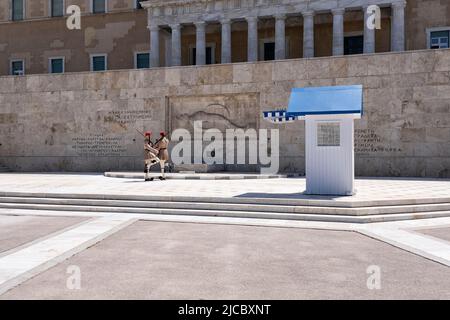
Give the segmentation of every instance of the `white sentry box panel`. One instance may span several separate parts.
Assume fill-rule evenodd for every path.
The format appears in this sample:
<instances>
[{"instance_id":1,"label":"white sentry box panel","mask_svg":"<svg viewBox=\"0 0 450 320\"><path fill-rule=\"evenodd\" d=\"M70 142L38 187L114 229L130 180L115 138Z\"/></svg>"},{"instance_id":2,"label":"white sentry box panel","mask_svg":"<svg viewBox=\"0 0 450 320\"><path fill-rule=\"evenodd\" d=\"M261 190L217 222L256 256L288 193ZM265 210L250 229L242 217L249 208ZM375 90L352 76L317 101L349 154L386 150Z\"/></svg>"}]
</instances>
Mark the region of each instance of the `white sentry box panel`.
<instances>
[{"instance_id":1,"label":"white sentry box panel","mask_svg":"<svg viewBox=\"0 0 450 320\"><path fill-rule=\"evenodd\" d=\"M354 119L360 118L360 115L352 114L335 114L333 115L306 115L305 120L306 176L306 193L310 194L331 195L354 195Z\"/></svg>"}]
</instances>

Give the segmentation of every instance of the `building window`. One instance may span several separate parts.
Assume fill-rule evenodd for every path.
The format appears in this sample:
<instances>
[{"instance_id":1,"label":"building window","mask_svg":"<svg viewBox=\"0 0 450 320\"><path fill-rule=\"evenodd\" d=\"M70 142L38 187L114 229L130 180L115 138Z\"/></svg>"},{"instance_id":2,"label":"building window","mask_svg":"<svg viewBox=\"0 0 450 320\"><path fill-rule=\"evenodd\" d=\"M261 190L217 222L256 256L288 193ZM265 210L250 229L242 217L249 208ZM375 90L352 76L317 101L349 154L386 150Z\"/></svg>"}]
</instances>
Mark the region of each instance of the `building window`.
<instances>
[{"instance_id":1,"label":"building window","mask_svg":"<svg viewBox=\"0 0 450 320\"><path fill-rule=\"evenodd\" d=\"M350 36L345 36L344 39L344 54L346 55L361 54L364 52L364 36L362 35L352 35Z\"/></svg>"},{"instance_id":2,"label":"building window","mask_svg":"<svg viewBox=\"0 0 450 320\"><path fill-rule=\"evenodd\" d=\"M440 30L438 31L430 31L429 34L429 47L430 49L434 49L449 48L450 36L450 30Z\"/></svg>"},{"instance_id":3,"label":"building window","mask_svg":"<svg viewBox=\"0 0 450 320\"><path fill-rule=\"evenodd\" d=\"M135 0L135 8L138 9L143 9L142 5L141 4L142 1L146 1L144 0Z\"/></svg>"},{"instance_id":4,"label":"building window","mask_svg":"<svg viewBox=\"0 0 450 320\"><path fill-rule=\"evenodd\" d=\"M23 20L24 18L24 11L25 7L24 2L26 0L12 0L12 20L14 21Z\"/></svg>"},{"instance_id":5,"label":"building window","mask_svg":"<svg viewBox=\"0 0 450 320\"><path fill-rule=\"evenodd\" d=\"M275 42L265 42L263 45L263 61L268 61L275 60Z\"/></svg>"},{"instance_id":6,"label":"building window","mask_svg":"<svg viewBox=\"0 0 450 320\"><path fill-rule=\"evenodd\" d=\"M275 60L275 51L276 47L274 38L263 38L259 40L258 51L258 59L262 61L270 61ZM289 41L289 37L285 37L285 58L287 59L289 56L289 50L290 46Z\"/></svg>"},{"instance_id":7,"label":"building window","mask_svg":"<svg viewBox=\"0 0 450 320\"><path fill-rule=\"evenodd\" d=\"M62 57L57 57L55 58L50 58L49 61L49 73L64 73L64 58Z\"/></svg>"},{"instance_id":8,"label":"building window","mask_svg":"<svg viewBox=\"0 0 450 320\"><path fill-rule=\"evenodd\" d=\"M139 69L148 68L150 67L150 53L146 52L135 53L135 68Z\"/></svg>"},{"instance_id":9,"label":"building window","mask_svg":"<svg viewBox=\"0 0 450 320\"><path fill-rule=\"evenodd\" d=\"M107 70L107 56L105 55L91 55L91 71L103 71Z\"/></svg>"},{"instance_id":10,"label":"building window","mask_svg":"<svg viewBox=\"0 0 450 320\"><path fill-rule=\"evenodd\" d=\"M64 0L51 0L51 16L54 17L60 17L64 15Z\"/></svg>"},{"instance_id":11,"label":"building window","mask_svg":"<svg viewBox=\"0 0 450 320\"><path fill-rule=\"evenodd\" d=\"M209 44L207 44L206 47L206 55L205 60L207 65L214 64L215 50L215 45ZM191 47L190 54L190 64L192 65L196 65L196 47Z\"/></svg>"},{"instance_id":12,"label":"building window","mask_svg":"<svg viewBox=\"0 0 450 320\"><path fill-rule=\"evenodd\" d=\"M24 75L25 71L25 65L24 60L12 60L11 63L11 75Z\"/></svg>"},{"instance_id":13,"label":"building window","mask_svg":"<svg viewBox=\"0 0 450 320\"><path fill-rule=\"evenodd\" d=\"M92 12L95 13L103 13L107 12L107 0L92 0Z\"/></svg>"}]
</instances>

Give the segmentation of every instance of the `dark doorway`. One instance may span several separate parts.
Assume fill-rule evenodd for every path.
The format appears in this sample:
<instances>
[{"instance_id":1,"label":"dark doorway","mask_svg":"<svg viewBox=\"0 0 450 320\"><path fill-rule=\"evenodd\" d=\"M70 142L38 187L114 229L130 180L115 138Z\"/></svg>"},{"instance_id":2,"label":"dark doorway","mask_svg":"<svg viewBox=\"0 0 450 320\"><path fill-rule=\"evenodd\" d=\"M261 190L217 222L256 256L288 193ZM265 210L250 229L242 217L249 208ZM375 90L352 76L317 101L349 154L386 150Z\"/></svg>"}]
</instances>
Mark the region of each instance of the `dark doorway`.
<instances>
[{"instance_id":1,"label":"dark doorway","mask_svg":"<svg viewBox=\"0 0 450 320\"><path fill-rule=\"evenodd\" d=\"M360 36L346 36L344 39L344 54L346 55L361 54L364 52L364 39L363 35L358 35Z\"/></svg>"},{"instance_id":2,"label":"dark doorway","mask_svg":"<svg viewBox=\"0 0 450 320\"><path fill-rule=\"evenodd\" d=\"M275 60L275 43L273 42L268 42L264 43L264 55L263 60L266 61Z\"/></svg>"}]
</instances>

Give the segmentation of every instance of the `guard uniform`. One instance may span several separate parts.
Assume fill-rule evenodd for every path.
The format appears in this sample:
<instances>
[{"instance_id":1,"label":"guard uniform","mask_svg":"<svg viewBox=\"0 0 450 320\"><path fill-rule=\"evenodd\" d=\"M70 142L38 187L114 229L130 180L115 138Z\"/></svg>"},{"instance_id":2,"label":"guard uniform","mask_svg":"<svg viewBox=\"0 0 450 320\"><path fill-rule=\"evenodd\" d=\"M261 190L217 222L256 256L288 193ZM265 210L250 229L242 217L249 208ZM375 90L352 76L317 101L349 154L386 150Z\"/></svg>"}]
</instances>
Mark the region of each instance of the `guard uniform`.
<instances>
[{"instance_id":1,"label":"guard uniform","mask_svg":"<svg viewBox=\"0 0 450 320\"><path fill-rule=\"evenodd\" d=\"M161 176L158 178L161 180L165 180L165 166L167 161L169 161L169 155L168 151L169 141L166 137L166 135L164 131L160 132L160 138L156 143L154 147L155 148L159 151L158 155L160 162L161 172Z\"/></svg>"},{"instance_id":2,"label":"guard uniform","mask_svg":"<svg viewBox=\"0 0 450 320\"><path fill-rule=\"evenodd\" d=\"M145 176L145 181L152 181L153 179L154 178L149 178L149 173L150 167L158 163L160 163L160 160L157 155L158 155L159 151L158 149L154 148L153 144L151 140L151 133L152 132L149 131L145 132L144 153L144 162L145 166L144 170Z\"/></svg>"}]
</instances>

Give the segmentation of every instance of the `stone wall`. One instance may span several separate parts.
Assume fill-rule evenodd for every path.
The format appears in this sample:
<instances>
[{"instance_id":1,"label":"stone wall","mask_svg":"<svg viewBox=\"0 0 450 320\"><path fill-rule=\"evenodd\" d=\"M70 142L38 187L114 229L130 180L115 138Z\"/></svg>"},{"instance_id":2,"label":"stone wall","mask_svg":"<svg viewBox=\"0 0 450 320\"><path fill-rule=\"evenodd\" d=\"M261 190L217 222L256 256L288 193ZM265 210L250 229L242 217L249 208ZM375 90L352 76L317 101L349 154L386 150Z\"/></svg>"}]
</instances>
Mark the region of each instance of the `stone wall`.
<instances>
[{"instance_id":1,"label":"stone wall","mask_svg":"<svg viewBox=\"0 0 450 320\"><path fill-rule=\"evenodd\" d=\"M134 68L134 56L136 52L149 51L150 35L148 28L147 13L145 9L133 10L134 0L108 0L108 14L90 14L89 9L90 0L66 0L65 5L78 4L83 12L82 21L82 30L67 30L66 25L66 17L49 17L49 0L27 1L25 21L10 22L10 0L0 0L0 75L10 74L10 60L23 59L25 64L25 74L49 73L49 57L65 57L65 71L70 72L88 71L90 67L90 54L108 54L108 69L113 70ZM427 49L427 28L450 27L450 0L408 0L406 8L406 50ZM314 39L315 55L319 57L332 55L332 12L318 12L315 17L315 35ZM286 21L287 54L289 58L303 58L303 19L300 15L290 16ZM243 21L234 21L232 27L232 62L247 62L247 23ZM382 8L382 17L381 30L376 30L376 52L385 52L390 50L390 38L391 28L390 24L391 8ZM344 33L348 36L362 34L364 27L362 10L350 10L345 13ZM195 47L195 26L191 24L182 27L182 65L190 65L190 48ZM207 23L206 42L215 46L215 62L221 62L221 27L218 23ZM259 30L260 48L264 40L274 40L274 18L265 17L259 21ZM170 60L170 33L166 27L160 34L160 49L161 65L168 65ZM343 6L349 1L340 1ZM297 0L300 4L308 0Z\"/></svg>"},{"instance_id":2,"label":"stone wall","mask_svg":"<svg viewBox=\"0 0 450 320\"><path fill-rule=\"evenodd\" d=\"M173 130L175 126L188 126L189 121L202 119L214 122L214 105L227 106L230 112L221 114L222 126L229 122L245 127L280 128L281 150L281 171L304 172L304 122L298 122L275 126L261 119L261 111L286 107L292 87L364 84L364 117L356 122L356 174L367 176L401 176L450 177L450 50L422 51L328 58L320 58L194 67L164 68L145 70L112 71L97 73L70 73L59 75L32 75L21 77L0 77L0 162L17 171L75 171L142 170L142 140L136 130ZM212 109L201 110L195 101Z\"/></svg>"},{"instance_id":3,"label":"stone wall","mask_svg":"<svg viewBox=\"0 0 450 320\"><path fill-rule=\"evenodd\" d=\"M23 58L25 66L25 74L40 74L49 72L49 57L65 57L65 72L78 72L90 70L90 54L107 54L108 70L134 68L134 52L149 51L149 33L147 27L146 14L145 10L134 10L134 11L97 15L82 16L82 30L68 30L66 26L66 18L58 17L40 20L32 20L10 23L0 23L0 75L10 75L10 60ZM16 39L20 34L20 42Z\"/></svg>"},{"instance_id":4,"label":"stone wall","mask_svg":"<svg viewBox=\"0 0 450 320\"><path fill-rule=\"evenodd\" d=\"M411 50L427 48L427 34L426 29L430 28L449 27L450 25L450 1L446 0L408 0L405 14L406 22L405 29L406 49Z\"/></svg>"},{"instance_id":5,"label":"stone wall","mask_svg":"<svg viewBox=\"0 0 450 320\"><path fill-rule=\"evenodd\" d=\"M51 14L50 9L51 5L49 0L27 0L25 8L25 19L37 19L48 18ZM135 9L134 0L107 0L107 11L111 13L127 11ZM10 18L12 7L12 0L0 0L0 22L5 22L10 20ZM75 5L79 6L83 14L89 14L91 11L91 0L64 0L65 8L71 5Z\"/></svg>"}]
</instances>

